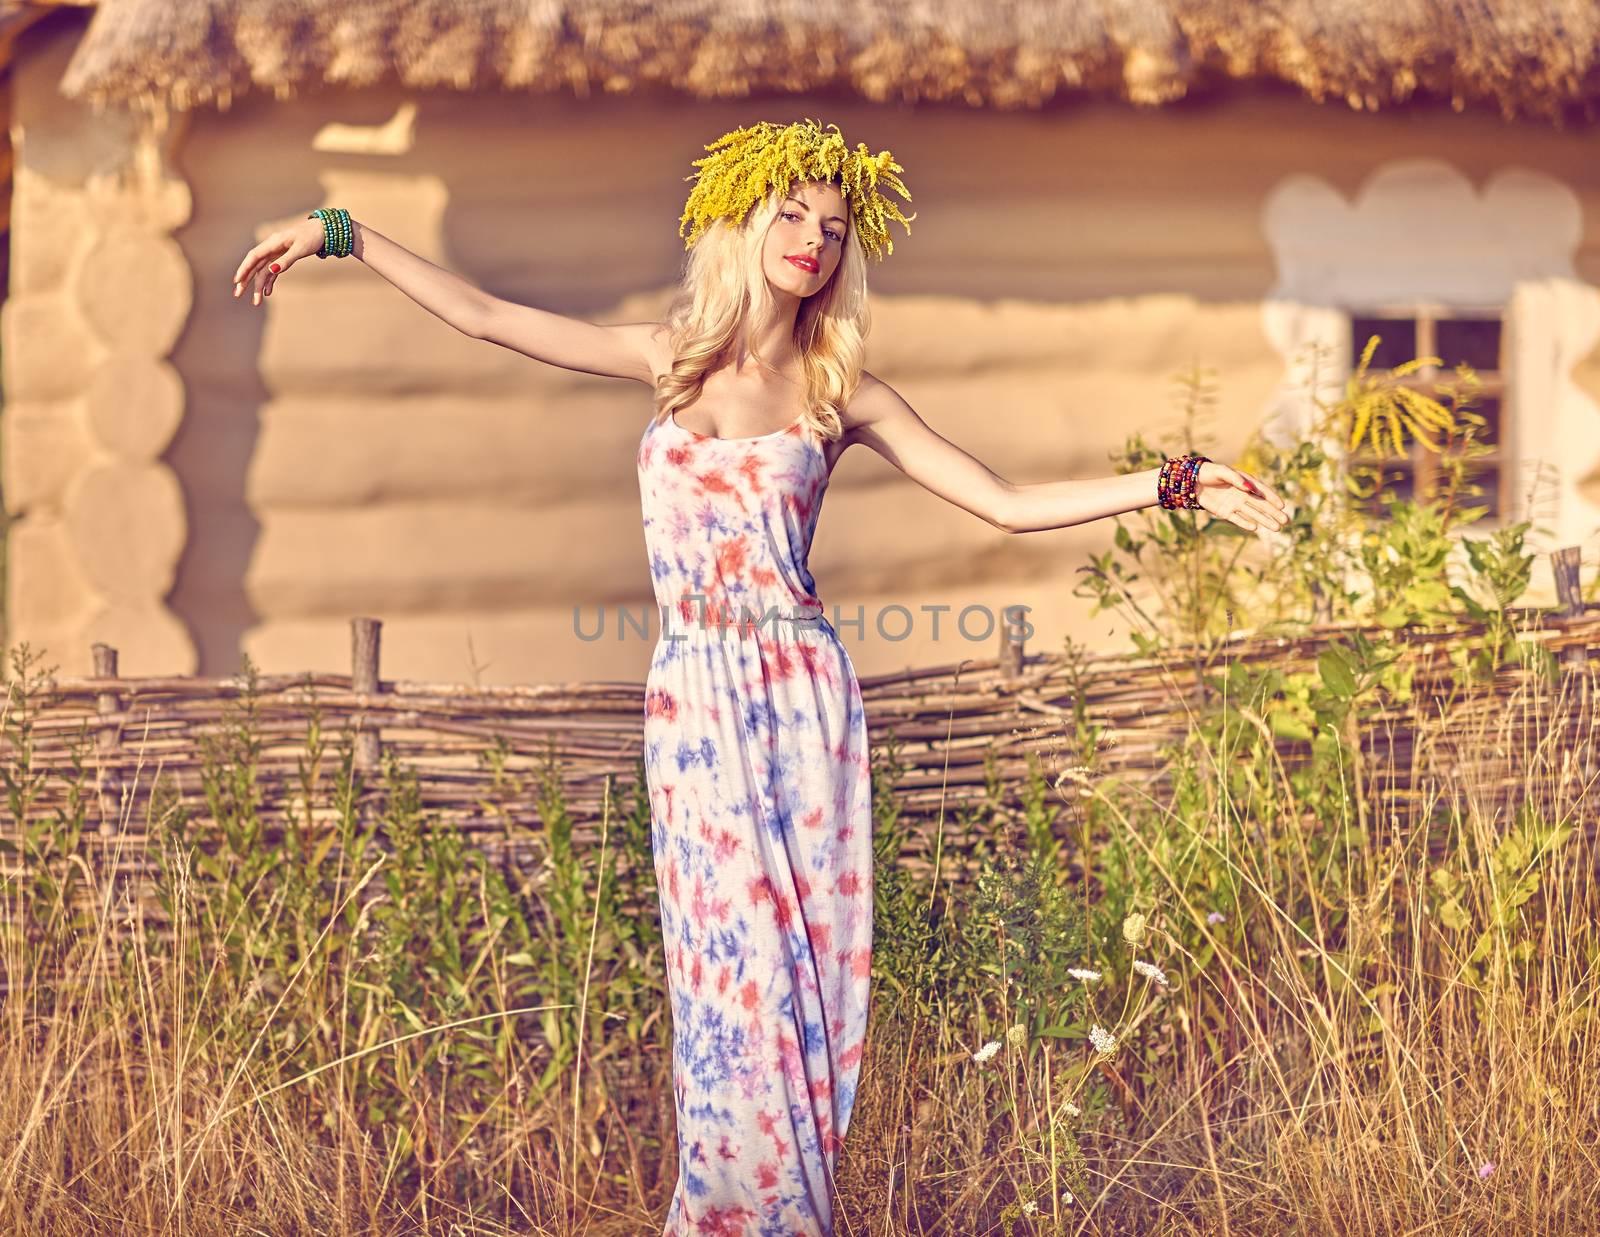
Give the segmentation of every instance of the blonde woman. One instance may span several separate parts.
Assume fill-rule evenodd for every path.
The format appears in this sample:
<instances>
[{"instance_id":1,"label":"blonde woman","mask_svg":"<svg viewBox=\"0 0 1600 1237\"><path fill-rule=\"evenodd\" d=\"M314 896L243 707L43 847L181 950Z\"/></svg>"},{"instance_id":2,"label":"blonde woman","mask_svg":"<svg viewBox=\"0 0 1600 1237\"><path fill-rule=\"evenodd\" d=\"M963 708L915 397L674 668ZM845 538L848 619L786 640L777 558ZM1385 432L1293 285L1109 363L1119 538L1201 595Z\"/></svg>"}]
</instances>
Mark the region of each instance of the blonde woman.
<instances>
[{"instance_id":1,"label":"blonde woman","mask_svg":"<svg viewBox=\"0 0 1600 1237\"><path fill-rule=\"evenodd\" d=\"M867 1024L873 889L869 754L861 696L852 664L817 595L807 558L829 475L852 444L872 449L925 488L1002 530L1017 533L1070 526L1155 504L1201 507L1248 530L1278 530L1286 520L1284 502L1249 475L1195 456L1147 473L1014 485L929 427L895 390L861 368L868 331L867 263L892 251L887 223L910 224L883 189L909 199L891 155L848 147L834 125L756 123L706 145L679 228L689 247L682 285L663 322L599 326L491 296L362 225L309 220L271 236L248 253L235 274L235 297L253 282L257 306L291 264L308 255L349 252L456 329L557 366L646 383L656 406L636 451L648 559L664 625L648 673L643 733L672 1022L679 1178L665 1218L665 1234L833 1233L833 1169L853 1107Z\"/></svg>"}]
</instances>

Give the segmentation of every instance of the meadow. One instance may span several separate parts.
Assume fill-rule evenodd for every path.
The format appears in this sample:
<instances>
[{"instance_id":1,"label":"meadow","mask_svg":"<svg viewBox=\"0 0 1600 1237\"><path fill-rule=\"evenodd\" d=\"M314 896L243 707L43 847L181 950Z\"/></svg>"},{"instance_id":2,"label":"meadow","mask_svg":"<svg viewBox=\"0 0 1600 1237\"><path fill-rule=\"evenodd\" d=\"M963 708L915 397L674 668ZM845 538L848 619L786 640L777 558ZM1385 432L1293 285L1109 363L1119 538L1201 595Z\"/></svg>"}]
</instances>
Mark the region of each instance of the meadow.
<instances>
[{"instance_id":1,"label":"meadow","mask_svg":"<svg viewBox=\"0 0 1600 1237\"><path fill-rule=\"evenodd\" d=\"M1560 665L1539 642L1540 612L1520 605L1541 552L1534 522L1502 522L1481 536L1473 375L1462 370L1448 400L1417 396L1402 368L1373 375L1365 365L1330 399L1308 383L1309 431L1289 447L1254 438L1240 462L1289 500L1296 518L1271 544L1190 512L1144 511L1107 525L1108 549L1080 569L1082 596L1127 618L1139 649L1214 687L1152 776L1108 775L1096 762L1104 736L1083 716L1064 732L1082 759L939 819L940 845L973 858L971 880L899 861L911 832L896 807L896 744L874 751L875 943L871 1035L839 1174L840 1234L1587 1233L1600 1213L1600 892L1595 885L1596 666ZM185 797L148 767L145 818L127 831L157 870L152 903L127 901L110 865L84 860L89 753L75 769L39 768L31 755L44 667L26 646L13 652L3 722L0 923L0 1228L12 1233L641 1234L657 1231L675 1175L668 1013L642 772L608 787L600 847L576 846L555 769L549 771L531 860L495 863L423 809L403 761L383 761L381 812L365 814L350 742L307 718L298 821L270 827L262 815L249 699L205 751L202 795ZM1307 672L1230 660L1229 636L1343 622ZM1440 454L1441 489L1417 501L1383 498L1383 460L1419 441ZM1198 372L1180 381L1181 449L1198 449L1214 387ZM1135 434L1112 462L1118 470L1151 467L1163 451ZM43 779L76 779L65 808L37 809ZM1355 467L1350 449L1369 442L1375 464Z\"/></svg>"}]
</instances>

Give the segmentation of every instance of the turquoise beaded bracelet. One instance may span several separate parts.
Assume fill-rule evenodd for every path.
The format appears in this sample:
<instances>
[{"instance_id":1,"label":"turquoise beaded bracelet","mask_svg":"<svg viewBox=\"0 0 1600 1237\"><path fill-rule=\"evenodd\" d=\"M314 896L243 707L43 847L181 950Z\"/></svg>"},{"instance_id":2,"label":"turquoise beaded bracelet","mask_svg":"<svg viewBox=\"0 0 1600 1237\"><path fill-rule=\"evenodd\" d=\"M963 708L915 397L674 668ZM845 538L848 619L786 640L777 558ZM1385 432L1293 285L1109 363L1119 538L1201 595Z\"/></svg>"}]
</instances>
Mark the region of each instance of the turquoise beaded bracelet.
<instances>
[{"instance_id":1,"label":"turquoise beaded bracelet","mask_svg":"<svg viewBox=\"0 0 1600 1237\"><path fill-rule=\"evenodd\" d=\"M342 208L318 208L306 217L321 219L325 232L324 248L316 254L320 258L350 256L353 244L353 229L349 212Z\"/></svg>"}]
</instances>

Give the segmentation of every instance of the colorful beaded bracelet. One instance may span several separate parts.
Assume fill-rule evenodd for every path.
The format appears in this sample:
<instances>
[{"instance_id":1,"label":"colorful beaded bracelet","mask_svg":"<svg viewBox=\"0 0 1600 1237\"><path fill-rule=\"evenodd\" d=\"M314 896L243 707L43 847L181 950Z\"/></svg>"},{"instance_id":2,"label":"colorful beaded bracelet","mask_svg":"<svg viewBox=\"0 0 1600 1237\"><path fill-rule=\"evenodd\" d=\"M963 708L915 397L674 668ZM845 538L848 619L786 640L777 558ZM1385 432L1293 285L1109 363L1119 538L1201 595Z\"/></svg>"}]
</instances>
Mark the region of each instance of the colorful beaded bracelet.
<instances>
[{"instance_id":1,"label":"colorful beaded bracelet","mask_svg":"<svg viewBox=\"0 0 1600 1237\"><path fill-rule=\"evenodd\" d=\"M321 219L325 230L325 241L323 249L317 253L318 258L350 256L353 244L353 229L349 212L342 208L318 208L306 217Z\"/></svg>"},{"instance_id":2,"label":"colorful beaded bracelet","mask_svg":"<svg viewBox=\"0 0 1600 1237\"><path fill-rule=\"evenodd\" d=\"M1196 453L1180 457L1164 459L1158 478L1158 503L1162 509L1199 509L1201 505L1197 497L1198 486L1197 482L1200 466L1210 460Z\"/></svg>"},{"instance_id":3,"label":"colorful beaded bracelet","mask_svg":"<svg viewBox=\"0 0 1600 1237\"><path fill-rule=\"evenodd\" d=\"M1164 509L1194 509L1199 505L1195 498L1195 482L1201 457L1190 455L1166 461L1163 480L1158 483L1158 500Z\"/></svg>"}]
</instances>

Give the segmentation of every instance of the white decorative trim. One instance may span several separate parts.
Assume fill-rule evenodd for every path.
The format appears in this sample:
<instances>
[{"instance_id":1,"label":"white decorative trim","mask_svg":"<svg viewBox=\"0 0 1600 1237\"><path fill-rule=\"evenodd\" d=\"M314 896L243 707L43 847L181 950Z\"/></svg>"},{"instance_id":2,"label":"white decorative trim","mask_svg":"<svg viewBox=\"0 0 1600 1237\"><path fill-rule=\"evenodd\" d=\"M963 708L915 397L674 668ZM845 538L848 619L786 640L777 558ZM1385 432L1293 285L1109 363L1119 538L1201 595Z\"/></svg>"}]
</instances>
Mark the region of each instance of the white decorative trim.
<instances>
[{"instance_id":1,"label":"white decorative trim","mask_svg":"<svg viewBox=\"0 0 1600 1237\"><path fill-rule=\"evenodd\" d=\"M1498 170L1478 192L1465 175L1446 161L1430 158L1389 161L1375 170L1349 202L1328 181L1306 174L1289 175L1269 192L1263 211L1263 229L1278 262L1279 279L1262 304L1263 329L1292 370L1264 411L1268 431L1279 442L1304 432L1309 410L1304 391L1308 350L1315 344L1327 349L1333 368L1320 376L1329 395L1348 377L1348 319L1352 313L1423 304L1467 313L1504 311L1507 397L1503 410L1512 481L1509 519L1531 518L1554 534L1557 544L1581 544L1600 531L1600 509L1578 490L1579 480L1600 466L1600 407L1571 380L1572 369L1600 340L1600 290L1579 278L1573 260L1582 232L1581 205L1572 189L1548 174L1515 167ZM1528 490L1536 475L1538 503L1527 510Z\"/></svg>"}]
</instances>

